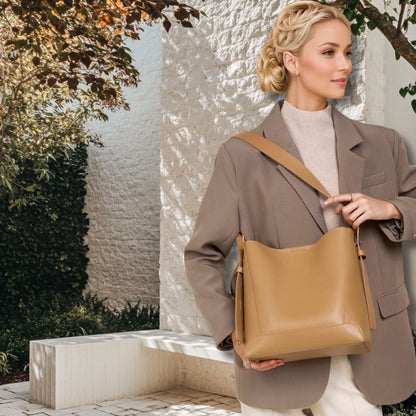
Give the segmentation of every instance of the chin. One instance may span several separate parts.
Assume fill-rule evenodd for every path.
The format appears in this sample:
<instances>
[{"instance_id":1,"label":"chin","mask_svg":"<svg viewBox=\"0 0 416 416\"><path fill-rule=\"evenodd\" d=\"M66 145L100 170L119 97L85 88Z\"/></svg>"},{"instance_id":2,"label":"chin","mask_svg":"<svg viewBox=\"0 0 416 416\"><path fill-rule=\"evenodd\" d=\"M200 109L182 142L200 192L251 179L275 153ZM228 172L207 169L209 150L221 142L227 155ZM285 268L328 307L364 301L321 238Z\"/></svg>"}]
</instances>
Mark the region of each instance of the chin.
<instances>
[{"instance_id":1,"label":"chin","mask_svg":"<svg viewBox=\"0 0 416 416\"><path fill-rule=\"evenodd\" d=\"M339 99L343 98L345 94L345 90L341 91L337 93L335 93L328 95L329 100L330 99Z\"/></svg>"}]
</instances>

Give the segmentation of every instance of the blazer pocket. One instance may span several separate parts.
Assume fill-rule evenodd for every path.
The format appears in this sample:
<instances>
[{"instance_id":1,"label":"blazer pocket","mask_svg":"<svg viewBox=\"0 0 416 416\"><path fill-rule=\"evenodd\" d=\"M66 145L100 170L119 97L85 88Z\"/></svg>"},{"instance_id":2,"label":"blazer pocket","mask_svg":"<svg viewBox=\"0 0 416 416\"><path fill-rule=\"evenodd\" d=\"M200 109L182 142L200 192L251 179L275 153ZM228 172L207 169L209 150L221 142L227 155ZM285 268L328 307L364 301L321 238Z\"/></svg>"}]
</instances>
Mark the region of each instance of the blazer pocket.
<instances>
[{"instance_id":1,"label":"blazer pocket","mask_svg":"<svg viewBox=\"0 0 416 416\"><path fill-rule=\"evenodd\" d=\"M377 173L363 178L362 189L367 188L376 185L384 183L386 180L386 176L384 171L382 171Z\"/></svg>"},{"instance_id":2,"label":"blazer pocket","mask_svg":"<svg viewBox=\"0 0 416 416\"><path fill-rule=\"evenodd\" d=\"M385 318L396 314L406 309L410 304L410 299L405 285L403 284L398 288L390 292L377 297L377 301L380 311L382 317Z\"/></svg>"}]
</instances>

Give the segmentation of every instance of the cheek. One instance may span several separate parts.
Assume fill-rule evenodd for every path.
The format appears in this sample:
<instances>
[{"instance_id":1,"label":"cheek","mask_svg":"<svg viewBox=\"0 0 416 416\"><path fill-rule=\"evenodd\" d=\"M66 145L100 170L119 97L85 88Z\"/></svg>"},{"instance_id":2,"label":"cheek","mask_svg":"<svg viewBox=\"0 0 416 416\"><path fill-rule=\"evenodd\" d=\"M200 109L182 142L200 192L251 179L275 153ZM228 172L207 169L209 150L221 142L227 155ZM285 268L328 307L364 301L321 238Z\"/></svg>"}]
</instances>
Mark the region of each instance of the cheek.
<instances>
[{"instance_id":1,"label":"cheek","mask_svg":"<svg viewBox=\"0 0 416 416\"><path fill-rule=\"evenodd\" d=\"M314 78L315 83L317 78L323 81L327 81L322 77L330 77L334 72L334 64L330 60L324 61L326 60L311 60L307 62L306 61L304 66L305 70L304 74Z\"/></svg>"}]
</instances>

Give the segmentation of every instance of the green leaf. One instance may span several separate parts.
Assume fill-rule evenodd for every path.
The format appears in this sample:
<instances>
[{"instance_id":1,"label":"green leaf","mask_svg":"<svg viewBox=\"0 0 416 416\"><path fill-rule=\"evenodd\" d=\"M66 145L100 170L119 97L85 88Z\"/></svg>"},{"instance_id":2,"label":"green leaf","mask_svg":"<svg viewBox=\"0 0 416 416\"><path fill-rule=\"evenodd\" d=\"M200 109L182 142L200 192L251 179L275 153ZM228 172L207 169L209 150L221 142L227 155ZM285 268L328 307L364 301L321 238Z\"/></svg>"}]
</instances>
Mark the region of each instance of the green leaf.
<instances>
[{"instance_id":1,"label":"green leaf","mask_svg":"<svg viewBox=\"0 0 416 416\"><path fill-rule=\"evenodd\" d=\"M59 62L63 62L68 60L69 54L68 52L61 52L57 54L58 60Z\"/></svg>"},{"instance_id":2,"label":"green leaf","mask_svg":"<svg viewBox=\"0 0 416 416\"><path fill-rule=\"evenodd\" d=\"M360 33L360 26L358 24L354 23L355 24L351 24L351 32L355 35L359 35Z\"/></svg>"},{"instance_id":3,"label":"green leaf","mask_svg":"<svg viewBox=\"0 0 416 416\"><path fill-rule=\"evenodd\" d=\"M404 87L399 89L399 94L404 98L406 95L408 91L408 87Z\"/></svg>"},{"instance_id":4,"label":"green leaf","mask_svg":"<svg viewBox=\"0 0 416 416\"><path fill-rule=\"evenodd\" d=\"M344 12L344 14L347 18L350 22L351 21L355 18L356 14L353 10L348 10Z\"/></svg>"},{"instance_id":5,"label":"green leaf","mask_svg":"<svg viewBox=\"0 0 416 416\"><path fill-rule=\"evenodd\" d=\"M24 188L27 192L34 192L37 187L36 183L31 185Z\"/></svg>"},{"instance_id":6,"label":"green leaf","mask_svg":"<svg viewBox=\"0 0 416 416\"><path fill-rule=\"evenodd\" d=\"M362 25L364 22L364 15L360 14L358 14L356 18L357 23L360 25Z\"/></svg>"},{"instance_id":7,"label":"green leaf","mask_svg":"<svg viewBox=\"0 0 416 416\"><path fill-rule=\"evenodd\" d=\"M28 46L28 41L25 39L20 39L15 42L14 43L16 47L16 48L20 49L25 48Z\"/></svg>"}]
</instances>

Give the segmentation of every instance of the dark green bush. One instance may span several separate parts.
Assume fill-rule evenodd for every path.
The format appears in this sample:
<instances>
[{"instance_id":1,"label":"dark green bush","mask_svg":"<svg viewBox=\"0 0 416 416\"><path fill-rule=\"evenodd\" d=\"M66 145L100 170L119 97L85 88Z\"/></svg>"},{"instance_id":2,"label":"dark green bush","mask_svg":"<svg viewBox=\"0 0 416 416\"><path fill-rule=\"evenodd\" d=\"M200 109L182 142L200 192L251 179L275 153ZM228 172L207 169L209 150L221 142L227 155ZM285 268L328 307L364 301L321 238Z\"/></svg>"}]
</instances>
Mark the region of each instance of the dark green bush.
<instances>
[{"instance_id":1,"label":"dark green bush","mask_svg":"<svg viewBox=\"0 0 416 416\"><path fill-rule=\"evenodd\" d=\"M57 155L55 160L51 159L50 164L54 175L50 180L40 183L35 196L23 189L20 195L4 193L0 195L0 284L2 288L0 295L0 315L8 315L41 296L46 299L59 293L72 298L79 298L87 281L86 267L87 263L87 247L83 242L88 230L88 220L84 211L85 181L87 154L86 146L79 146L69 158L64 155ZM21 175L21 182L30 182L35 173L29 164ZM26 201L18 208L9 208L11 201Z\"/></svg>"},{"instance_id":2,"label":"dark green bush","mask_svg":"<svg viewBox=\"0 0 416 416\"><path fill-rule=\"evenodd\" d=\"M13 320L7 322L4 317L0 317L0 324L5 330L0 333L0 351L11 350L19 358L12 363L12 370L23 369L28 362L30 340L118 332L133 330L154 329L159 327L159 313L158 308L137 303L134 307L129 304L119 312L106 307L104 301L88 295L69 302L66 298L58 294L47 301L40 299L24 306L19 310L20 316L16 313Z\"/></svg>"},{"instance_id":3,"label":"dark green bush","mask_svg":"<svg viewBox=\"0 0 416 416\"><path fill-rule=\"evenodd\" d=\"M34 189L21 189L19 194L0 193L0 351L17 356L16 360L8 360L3 367L10 371L23 369L28 361L29 340L145 329L158 328L158 309L138 303L134 306L129 304L119 312L107 308L103 302L92 296L82 296L87 280L87 246L83 243L88 230L88 219L84 212L85 182L87 159L86 145L81 145L67 158L63 153L50 160L50 169L53 174L50 180L38 183ZM35 167L28 163L19 180L21 184L31 183L36 174Z\"/></svg>"}]
</instances>

